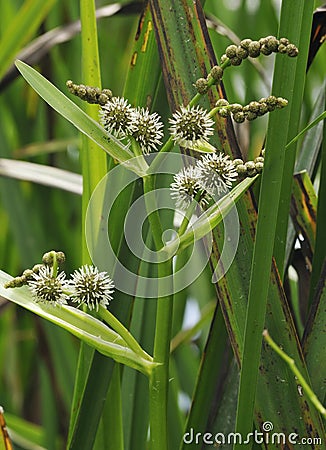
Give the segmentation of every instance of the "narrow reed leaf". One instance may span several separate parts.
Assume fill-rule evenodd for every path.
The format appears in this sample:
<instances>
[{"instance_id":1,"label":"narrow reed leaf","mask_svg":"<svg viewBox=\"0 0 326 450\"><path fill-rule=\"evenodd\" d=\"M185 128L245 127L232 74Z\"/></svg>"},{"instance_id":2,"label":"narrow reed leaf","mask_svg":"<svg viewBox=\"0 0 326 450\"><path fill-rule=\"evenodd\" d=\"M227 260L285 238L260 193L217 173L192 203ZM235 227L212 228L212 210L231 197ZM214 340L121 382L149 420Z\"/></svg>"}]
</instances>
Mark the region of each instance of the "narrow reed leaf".
<instances>
[{"instance_id":1,"label":"narrow reed leaf","mask_svg":"<svg viewBox=\"0 0 326 450\"><path fill-rule=\"evenodd\" d=\"M287 143L286 148L287 149L293 144L298 141L298 139L304 135L307 131L316 126L319 122L323 121L326 117L326 111L325 111L322 113L315 119L311 122L301 131L289 142Z\"/></svg>"},{"instance_id":2,"label":"narrow reed leaf","mask_svg":"<svg viewBox=\"0 0 326 450\"><path fill-rule=\"evenodd\" d=\"M80 195L82 194L82 179L80 175L68 171L53 167L34 163L10 159L0 158L0 175L15 179L23 180L64 190L68 192Z\"/></svg>"},{"instance_id":3,"label":"narrow reed leaf","mask_svg":"<svg viewBox=\"0 0 326 450\"><path fill-rule=\"evenodd\" d=\"M326 264L324 264L313 305L305 330L303 340L303 349L308 369L310 374L312 387L318 397L322 402L326 402L326 388L325 383L326 363L325 359L326 349L326 317L325 313L326 305Z\"/></svg>"},{"instance_id":4,"label":"narrow reed leaf","mask_svg":"<svg viewBox=\"0 0 326 450\"><path fill-rule=\"evenodd\" d=\"M323 138L321 150L320 179L318 193L317 217L316 232L316 241L315 250L313 258L313 264L310 288L309 302L312 304L317 291L317 288L325 260L326 250L326 232L325 228L326 208L326 127L324 122L323 131Z\"/></svg>"},{"instance_id":5,"label":"narrow reed leaf","mask_svg":"<svg viewBox=\"0 0 326 450\"><path fill-rule=\"evenodd\" d=\"M285 165L285 148L290 122L290 116L291 108L285 108L276 114L270 114L267 135L265 160L258 209L258 218L251 271L249 293L244 336L244 343L240 381L236 427L236 431L244 436L252 430L259 364L261 359L262 333L264 327L273 251L282 274L285 245L285 236L282 242L277 242L277 226L285 223L287 228L288 206L283 206L280 212L282 188L286 191L288 184L292 182L293 167L289 178L289 172L285 171L286 179L282 179ZM295 90L296 76L295 66L291 58L283 58L279 54L276 58L273 85L273 91L284 97L288 95L290 106L293 99L293 94ZM300 0L294 9L292 4L282 3L281 15L279 31L280 36L288 36L291 42L299 43L302 24L305 19L303 15L305 2ZM252 441L243 446L235 444L234 450L245 448L250 449L252 445ZM287 167L291 166L292 161L288 160ZM271 187L274 191L271 197ZM294 110L293 117L297 114Z\"/></svg>"}]
</instances>

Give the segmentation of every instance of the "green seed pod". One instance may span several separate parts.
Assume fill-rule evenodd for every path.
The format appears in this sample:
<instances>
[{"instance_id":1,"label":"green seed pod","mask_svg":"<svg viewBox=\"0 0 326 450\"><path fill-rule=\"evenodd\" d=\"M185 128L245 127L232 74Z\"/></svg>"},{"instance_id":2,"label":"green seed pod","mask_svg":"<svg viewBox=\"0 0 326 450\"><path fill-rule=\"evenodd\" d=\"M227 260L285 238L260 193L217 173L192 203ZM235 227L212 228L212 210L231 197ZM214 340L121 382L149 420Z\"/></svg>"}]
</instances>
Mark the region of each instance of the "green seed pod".
<instances>
[{"instance_id":1,"label":"green seed pod","mask_svg":"<svg viewBox=\"0 0 326 450\"><path fill-rule=\"evenodd\" d=\"M66 85L69 91L73 90L74 82L73 84L72 80L67 80Z\"/></svg>"},{"instance_id":2,"label":"green seed pod","mask_svg":"<svg viewBox=\"0 0 326 450\"><path fill-rule=\"evenodd\" d=\"M267 96L266 103L267 104L269 108L273 108L270 110L274 110L277 106L278 104L278 100L277 97L276 97L272 95L268 97Z\"/></svg>"},{"instance_id":3,"label":"green seed pod","mask_svg":"<svg viewBox=\"0 0 326 450\"><path fill-rule=\"evenodd\" d=\"M299 51L297 47L293 44L288 44L286 47L286 52L289 57L294 57L298 56Z\"/></svg>"},{"instance_id":4,"label":"green seed pod","mask_svg":"<svg viewBox=\"0 0 326 450\"><path fill-rule=\"evenodd\" d=\"M237 158L233 160L233 164L236 166L245 164L244 163L243 160L239 158Z\"/></svg>"},{"instance_id":5,"label":"green seed pod","mask_svg":"<svg viewBox=\"0 0 326 450\"><path fill-rule=\"evenodd\" d=\"M287 46L283 44L280 44L278 47L278 52L282 54L285 54L287 51Z\"/></svg>"},{"instance_id":6,"label":"green seed pod","mask_svg":"<svg viewBox=\"0 0 326 450\"><path fill-rule=\"evenodd\" d=\"M288 105L288 101L285 99L281 97L277 97L277 103L276 107L278 108L282 108L287 106Z\"/></svg>"},{"instance_id":7,"label":"green seed pod","mask_svg":"<svg viewBox=\"0 0 326 450\"><path fill-rule=\"evenodd\" d=\"M215 104L217 106L215 107L220 107L229 106L229 102L226 99L222 98L218 100L217 100Z\"/></svg>"},{"instance_id":8,"label":"green seed pod","mask_svg":"<svg viewBox=\"0 0 326 450\"><path fill-rule=\"evenodd\" d=\"M113 97L110 97L102 92L99 96L98 99L98 104L102 106L103 106Z\"/></svg>"},{"instance_id":9,"label":"green seed pod","mask_svg":"<svg viewBox=\"0 0 326 450\"><path fill-rule=\"evenodd\" d=\"M204 78L200 78L196 80L195 84L196 90L197 90L199 94L203 95L203 94L207 93L208 89L208 84L206 79Z\"/></svg>"},{"instance_id":10,"label":"green seed pod","mask_svg":"<svg viewBox=\"0 0 326 450\"><path fill-rule=\"evenodd\" d=\"M249 47L252 41L251 39L245 39L241 41L240 44L241 47L247 50L249 50Z\"/></svg>"},{"instance_id":11,"label":"green seed pod","mask_svg":"<svg viewBox=\"0 0 326 450\"><path fill-rule=\"evenodd\" d=\"M254 58L259 56L260 55L260 51L261 45L258 41L252 41L249 46L248 50L249 54L249 56Z\"/></svg>"},{"instance_id":12,"label":"green seed pod","mask_svg":"<svg viewBox=\"0 0 326 450\"><path fill-rule=\"evenodd\" d=\"M250 111L246 113L245 118L249 121L255 120L257 118L258 114L254 112Z\"/></svg>"},{"instance_id":13,"label":"green seed pod","mask_svg":"<svg viewBox=\"0 0 326 450\"><path fill-rule=\"evenodd\" d=\"M259 116L261 116L269 112L269 110L268 106L265 102L261 102L261 100L259 103L260 105L258 113Z\"/></svg>"},{"instance_id":14,"label":"green seed pod","mask_svg":"<svg viewBox=\"0 0 326 450\"><path fill-rule=\"evenodd\" d=\"M112 98L112 94L113 95L111 90L109 89L103 89L102 92L103 95L106 95L110 98Z\"/></svg>"},{"instance_id":15,"label":"green seed pod","mask_svg":"<svg viewBox=\"0 0 326 450\"><path fill-rule=\"evenodd\" d=\"M61 251L57 252L56 251L56 256L58 264L62 264L64 263L66 259L65 254Z\"/></svg>"},{"instance_id":16,"label":"green seed pod","mask_svg":"<svg viewBox=\"0 0 326 450\"><path fill-rule=\"evenodd\" d=\"M256 157L254 161L256 163L254 164L259 163L264 163L264 158L263 156L259 156L257 157Z\"/></svg>"},{"instance_id":17,"label":"green seed pod","mask_svg":"<svg viewBox=\"0 0 326 450\"><path fill-rule=\"evenodd\" d=\"M225 107L222 107L217 110L219 111L217 111L220 116L226 118L230 116L230 113L229 108Z\"/></svg>"},{"instance_id":18,"label":"green seed pod","mask_svg":"<svg viewBox=\"0 0 326 450\"><path fill-rule=\"evenodd\" d=\"M24 286L27 282L26 278L21 276L17 277L15 277L15 278L8 282L4 285L5 288L9 287L11 288L20 287Z\"/></svg>"},{"instance_id":19,"label":"green seed pod","mask_svg":"<svg viewBox=\"0 0 326 450\"><path fill-rule=\"evenodd\" d=\"M241 104L235 103L230 105L230 110L232 113L232 114L240 112L243 112L243 106Z\"/></svg>"},{"instance_id":20,"label":"green seed pod","mask_svg":"<svg viewBox=\"0 0 326 450\"><path fill-rule=\"evenodd\" d=\"M267 38L267 42L266 44L269 49L273 52L277 52L278 51L279 41L275 36L268 36Z\"/></svg>"},{"instance_id":21,"label":"green seed pod","mask_svg":"<svg viewBox=\"0 0 326 450\"><path fill-rule=\"evenodd\" d=\"M225 53L228 58L231 59L235 57L236 57L237 47L236 45L231 45L227 47Z\"/></svg>"},{"instance_id":22,"label":"green seed pod","mask_svg":"<svg viewBox=\"0 0 326 450\"><path fill-rule=\"evenodd\" d=\"M50 266L54 263L53 262L55 251L49 251L51 252L47 252L43 255L42 260L43 263Z\"/></svg>"},{"instance_id":23,"label":"green seed pod","mask_svg":"<svg viewBox=\"0 0 326 450\"><path fill-rule=\"evenodd\" d=\"M233 118L236 123L243 123L245 120L245 116L243 112L238 112L233 114Z\"/></svg>"},{"instance_id":24,"label":"green seed pod","mask_svg":"<svg viewBox=\"0 0 326 450\"><path fill-rule=\"evenodd\" d=\"M79 85L75 84L70 80L66 81L66 85L69 91L83 100L89 102L87 103L104 105L109 100L112 98L112 94L111 90L107 89L102 90L97 87L86 86L82 84Z\"/></svg>"},{"instance_id":25,"label":"green seed pod","mask_svg":"<svg viewBox=\"0 0 326 450\"><path fill-rule=\"evenodd\" d=\"M45 266L42 264L38 264L34 265L32 269L33 273L37 273L35 274L39 273L39 272L41 268L41 267Z\"/></svg>"},{"instance_id":26,"label":"green seed pod","mask_svg":"<svg viewBox=\"0 0 326 450\"><path fill-rule=\"evenodd\" d=\"M76 95L81 98L81 99L86 100L87 93L85 84L84 86L82 83L81 85L77 85L76 88L75 95Z\"/></svg>"},{"instance_id":27,"label":"green seed pod","mask_svg":"<svg viewBox=\"0 0 326 450\"><path fill-rule=\"evenodd\" d=\"M253 170L255 169L255 165L254 161L247 161L245 164L247 170L250 171L248 170Z\"/></svg>"},{"instance_id":28,"label":"green seed pod","mask_svg":"<svg viewBox=\"0 0 326 450\"><path fill-rule=\"evenodd\" d=\"M264 159L265 156L265 149L262 149L261 154Z\"/></svg>"},{"instance_id":29,"label":"green seed pod","mask_svg":"<svg viewBox=\"0 0 326 450\"><path fill-rule=\"evenodd\" d=\"M26 269L25 271L24 269L22 276L25 277L26 280L30 279L31 278L32 278L34 273L32 269Z\"/></svg>"},{"instance_id":30,"label":"green seed pod","mask_svg":"<svg viewBox=\"0 0 326 450\"><path fill-rule=\"evenodd\" d=\"M220 66L216 65L214 66L213 66L210 72L210 74L214 80L218 82L222 79L223 75L223 70Z\"/></svg>"},{"instance_id":31,"label":"green seed pod","mask_svg":"<svg viewBox=\"0 0 326 450\"><path fill-rule=\"evenodd\" d=\"M260 49L262 55L268 56L272 54L272 50L266 45L262 45L264 46L261 46L261 51Z\"/></svg>"},{"instance_id":32,"label":"green seed pod","mask_svg":"<svg viewBox=\"0 0 326 450\"><path fill-rule=\"evenodd\" d=\"M290 44L290 41L286 38L280 38L279 41L281 45L288 46L286 45Z\"/></svg>"},{"instance_id":33,"label":"green seed pod","mask_svg":"<svg viewBox=\"0 0 326 450\"><path fill-rule=\"evenodd\" d=\"M232 66L239 66L241 64L242 60L243 59L239 58L236 56L237 57L230 58L230 62Z\"/></svg>"},{"instance_id":34,"label":"green seed pod","mask_svg":"<svg viewBox=\"0 0 326 450\"><path fill-rule=\"evenodd\" d=\"M236 56L242 60L247 58L249 54L249 51L246 49L240 46L237 48L236 55Z\"/></svg>"},{"instance_id":35,"label":"green seed pod","mask_svg":"<svg viewBox=\"0 0 326 450\"><path fill-rule=\"evenodd\" d=\"M247 176L250 177L254 177L257 173L257 172L256 168L255 168L251 170L247 170Z\"/></svg>"},{"instance_id":36,"label":"green seed pod","mask_svg":"<svg viewBox=\"0 0 326 450\"><path fill-rule=\"evenodd\" d=\"M256 162L255 164L255 168L258 173L261 173L263 169L264 165L263 162Z\"/></svg>"},{"instance_id":37,"label":"green seed pod","mask_svg":"<svg viewBox=\"0 0 326 450\"><path fill-rule=\"evenodd\" d=\"M248 105L250 112L257 113L259 112L260 108L260 103L256 101L253 101L248 104Z\"/></svg>"},{"instance_id":38,"label":"green seed pod","mask_svg":"<svg viewBox=\"0 0 326 450\"><path fill-rule=\"evenodd\" d=\"M236 171L237 171L239 175L243 175L247 173L247 169L245 164L240 164L236 166Z\"/></svg>"}]
</instances>

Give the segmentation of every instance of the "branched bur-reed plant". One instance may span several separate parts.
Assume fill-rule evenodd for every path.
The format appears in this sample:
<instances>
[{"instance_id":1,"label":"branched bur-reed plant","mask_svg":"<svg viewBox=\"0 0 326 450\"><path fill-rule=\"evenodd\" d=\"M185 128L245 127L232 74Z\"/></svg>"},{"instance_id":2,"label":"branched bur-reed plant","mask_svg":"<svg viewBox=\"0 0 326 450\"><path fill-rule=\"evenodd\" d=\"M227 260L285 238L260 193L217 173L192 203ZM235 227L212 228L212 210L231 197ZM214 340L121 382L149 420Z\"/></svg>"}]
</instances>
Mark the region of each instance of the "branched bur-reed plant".
<instances>
[{"instance_id":1,"label":"branched bur-reed plant","mask_svg":"<svg viewBox=\"0 0 326 450\"><path fill-rule=\"evenodd\" d=\"M152 264L156 266L157 274L154 285L152 277L137 295L145 297L148 289L150 299L157 299L157 314L152 355L148 354L126 328L110 311L110 305L114 298L114 284L121 291L134 294L128 290L128 272L122 279L115 279L116 260L106 260L106 270L100 270L95 262L99 259L104 262L107 254L96 245L97 234L89 239L90 251L94 264L86 264L74 271L70 278L60 269L66 257L61 251L51 251L44 255L42 263L24 271L20 277L12 278L3 273L4 290L1 286L1 295L69 331L102 354L145 374L149 380L149 439L152 450L166 450L168 446L168 398L170 347L174 293L179 290L175 281L178 259L183 251L209 235L234 207L235 203L255 181L263 169L265 151L252 161L233 159L208 142L214 133L214 118L218 115L223 118L230 117L236 122L252 121L270 112L287 106L287 100L273 95L242 105L220 99L209 112L200 106L201 98L222 81L227 68L240 65L247 57L269 56L274 51L294 58L298 53L297 48L285 38L280 39L270 36L257 41L245 39L238 46L230 45L220 60L220 66L213 66L207 77L194 81L197 93L188 104L180 106L164 126L158 113L129 103L128 99L116 96L109 90L66 82L69 91L87 102L100 105L99 124L95 122L38 73L22 62L17 62L18 69L35 90L54 108L94 141L113 158L120 170L133 172L133 180L141 178L143 195L149 226L149 235L154 243ZM166 241L160 210L168 207L182 216L171 239ZM157 176L162 172L172 174L173 182L164 189L169 191L169 201L162 206L156 193L162 190L156 187ZM176 145L194 151L197 157L181 159L177 154L171 153ZM110 188L96 211L99 217L111 193ZM109 184L114 175L110 171L105 179ZM170 170L162 169L168 161ZM128 236L134 238L132 228ZM165 138L167 128L170 136ZM182 162L186 165L178 170Z\"/></svg>"}]
</instances>

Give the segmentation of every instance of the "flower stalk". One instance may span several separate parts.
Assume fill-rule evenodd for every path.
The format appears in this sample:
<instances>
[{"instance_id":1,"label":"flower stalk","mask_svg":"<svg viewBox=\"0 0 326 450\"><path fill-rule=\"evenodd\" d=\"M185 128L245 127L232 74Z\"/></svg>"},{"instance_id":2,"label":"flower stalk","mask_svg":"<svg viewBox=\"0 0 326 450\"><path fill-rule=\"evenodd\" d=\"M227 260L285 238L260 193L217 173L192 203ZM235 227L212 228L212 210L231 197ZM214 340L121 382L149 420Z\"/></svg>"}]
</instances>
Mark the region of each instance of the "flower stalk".
<instances>
[{"instance_id":1,"label":"flower stalk","mask_svg":"<svg viewBox=\"0 0 326 450\"><path fill-rule=\"evenodd\" d=\"M275 342L269 334L266 328L263 332L263 336L265 340L269 345L285 362L287 364L294 375L297 381L298 387L300 386L302 388L302 392L306 394L311 402L325 419L326 417L326 410L310 387L309 385L299 370L296 365L294 359L287 355Z\"/></svg>"}]
</instances>

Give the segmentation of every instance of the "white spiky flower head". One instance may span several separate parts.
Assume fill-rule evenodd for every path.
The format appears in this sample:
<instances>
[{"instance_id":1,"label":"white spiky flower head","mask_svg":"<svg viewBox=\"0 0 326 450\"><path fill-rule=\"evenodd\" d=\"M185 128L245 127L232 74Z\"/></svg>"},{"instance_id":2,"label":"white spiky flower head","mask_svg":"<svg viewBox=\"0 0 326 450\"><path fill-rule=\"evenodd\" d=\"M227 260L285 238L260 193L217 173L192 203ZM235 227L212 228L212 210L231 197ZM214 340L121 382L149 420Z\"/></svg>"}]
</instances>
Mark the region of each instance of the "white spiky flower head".
<instances>
[{"instance_id":1,"label":"white spiky flower head","mask_svg":"<svg viewBox=\"0 0 326 450\"><path fill-rule=\"evenodd\" d=\"M112 97L106 104L102 106L99 112L100 122L106 131L121 139L131 134L131 126L133 109L129 103L122 97Z\"/></svg>"},{"instance_id":2,"label":"white spiky flower head","mask_svg":"<svg viewBox=\"0 0 326 450\"><path fill-rule=\"evenodd\" d=\"M213 134L213 128L214 122L210 117L207 111L198 106L196 107L188 107L180 106L180 110L176 111L169 120L171 126L169 129L170 133L175 144L189 148L196 149L196 146L204 144L209 138L209 136Z\"/></svg>"},{"instance_id":3,"label":"white spiky flower head","mask_svg":"<svg viewBox=\"0 0 326 450\"><path fill-rule=\"evenodd\" d=\"M32 273L32 279L28 280L28 285L36 302L50 303L54 305L59 305L66 304L67 296L64 291L66 290L67 286L66 276L64 272L59 272L55 277L53 274L53 267L46 265L40 267L38 273Z\"/></svg>"},{"instance_id":4,"label":"white spiky flower head","mask_svg":"<svg viewBox=\"0 0 326 450\"><path fill-rule=\"evenodd\" d=\"M198 203L202 207L207 204L210 198L207 192L204 187L199 180L199 174L197 166L190 165L180 170L174 177L174 182L171 183L171 197L176 201L176 207L183 210L187 210L195 198Z\"/></svg>"},{"instance_id":5,"label":"white spiky flower head","mask_svg":"<svg viewBox=\"0 0 326 450\"><path fill-rule=\"evenodd\" d=\"M133 110L132 116L131 127L131 133L133 137L138 143L140 147L143 154L148 154L153 151L157 151L157 146L162 144L161 140L163 136L163 124L160 120L160 116L156 113L150 113L148 108L142 108L138 107Z\"/></svg>"},{"instance_id":6,"label":"white spiky flower head","mask_svg":"<svg viewBox=\"0 0 326 450\"><path fill-rule=\"evenodd\" d=\"M75 270L71 277L70 284L72 291L70 298L74 303L78 303L79 305L86 304L90 310L97 309L98 311L99 305L106 307L112 299L112 294L114 290L114 284L107 272L99 272L98 268L91 265L85 265L76 270Z\"/></svg>"},{"instance_id":7,"label":"white spiky flower head","mask_svg":"<svg viewBox=\"0 0 326 450\"><path fill-rule=\"evenodd\" d=\"M226 192L232 187L232 183L235 182L238 176L235 165L228 155L221 152L219 153L211 153L203 155L201 159L197 162L198 174L200 182L204 184L212 195L216 192L218 196Z\"/></svg>"}]
</instances>

